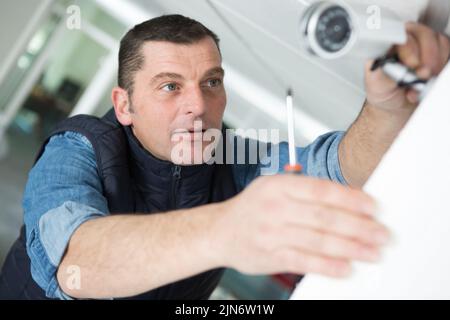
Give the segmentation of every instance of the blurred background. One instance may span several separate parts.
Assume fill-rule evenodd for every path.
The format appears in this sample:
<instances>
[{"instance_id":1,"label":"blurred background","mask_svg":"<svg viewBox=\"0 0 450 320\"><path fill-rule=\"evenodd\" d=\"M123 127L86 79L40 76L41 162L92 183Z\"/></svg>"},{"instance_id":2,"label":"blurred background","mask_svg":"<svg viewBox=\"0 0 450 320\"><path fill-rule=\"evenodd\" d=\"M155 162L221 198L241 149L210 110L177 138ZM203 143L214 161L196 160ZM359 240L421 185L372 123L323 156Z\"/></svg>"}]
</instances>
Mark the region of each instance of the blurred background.
<instances>
[{"instance_id":1,"label":"blurred background","mask_svg":"<svg viewBox=\"0 0 450 320\"><path fill-rule=\"evenodd\" d=\"M22 222L21 199L28 172L40 145L55 123L69 116L82 113L101 116L111 107L110 90L116 83L118 45L121 38L130 27L145 20L164 14L180 13L198 20L214 31L221 39L228 103L224 120L230 128L262 128L279 129L281 139L286 139L284 99L287 83L294 89L297 145L306 145L321 134L333 130L345 130L356 117L364 101L363 78L363 59L343 58L338 61L326 62L311 57L301 50L298 30L299 16L309 1L285 0L185 0L1 0L0 9L0 265L18 233ZM231 270L225 276L212 298L271 299L289 298L291 282L284 277L248 277ZM417 6L412 9L411 1L404 1L409 3L406 19L417 17L422 1L416 1Z\"/></svg>"}]
</instances>

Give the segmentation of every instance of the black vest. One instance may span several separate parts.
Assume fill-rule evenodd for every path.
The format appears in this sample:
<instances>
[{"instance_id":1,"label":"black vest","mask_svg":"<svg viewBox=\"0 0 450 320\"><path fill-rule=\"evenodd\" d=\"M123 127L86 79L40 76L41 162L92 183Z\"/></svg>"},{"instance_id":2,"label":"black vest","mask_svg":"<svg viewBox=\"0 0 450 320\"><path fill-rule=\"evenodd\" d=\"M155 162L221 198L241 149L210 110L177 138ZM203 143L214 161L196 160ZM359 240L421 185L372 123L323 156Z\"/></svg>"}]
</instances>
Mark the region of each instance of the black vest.
<instances>
[{"instance_id":1,"label":"black vest","mask_svg":"<svg viewBox=\"0 0 450 320\"><path fill-rule=\"evenodd\" d=\"M136 213L156 213L181 208L189 208L209 203L223 201L237 194L230 166L217 164L211 165L177 166L170 162L157 159L145 150L134 136L129 128L119 124L112 109L102 119L85 115L74 116L60 123L49 137L67 131L72 131L80 133L87 137L95 151L98 173L102 181L103 193L107 200L111 214ZM47 299L44 292L31 277L30 262L25 246L26 240L24 227L22 227L20 235L8 254L0 276L0 299ZM129 299L207 299L217 285L223 273L224 269L216 269L160 287ZM40 158L49 139L47 139L38 154L36 161Z\"/></svg>"}]
</instances>

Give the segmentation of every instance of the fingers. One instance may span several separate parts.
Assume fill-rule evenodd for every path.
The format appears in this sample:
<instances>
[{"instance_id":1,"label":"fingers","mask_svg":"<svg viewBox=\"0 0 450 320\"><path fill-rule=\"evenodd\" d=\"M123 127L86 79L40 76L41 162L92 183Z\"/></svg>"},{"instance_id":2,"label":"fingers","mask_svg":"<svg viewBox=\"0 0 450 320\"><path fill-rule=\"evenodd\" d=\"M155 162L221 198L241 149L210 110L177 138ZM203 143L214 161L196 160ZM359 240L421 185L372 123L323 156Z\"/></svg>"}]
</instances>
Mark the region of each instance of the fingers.
<instances>
[{"instance_id":1,"label":"fingers","mask_svg":"<svg viewBox=\"0 0 450 320\"><path fill-rule=\"evenodd\" d=\"M410 22L406 26L409 35L407 45L398 47L398 53L402 52L401 61L413 69L417 69L422 68L429 71L427 72L431 75L438 75L445 64L443 64L443 52L445 48L442 47L444 41L440 39L440 35L430 28L424 25ZM419 58L420 62L419 64L410 64ZM416 49L418 49L419 55L417 55ZM421 72L426 73L426 70Z\"/></svg>"},{"instance_id":2,"label":"fingers","mask_svg":"<svg viewBox=\"0 0 450 320\"><path fill-rule=\"evenodd\" d=\"M362 191L343 186L339 184L328 181L315 178L291 175L280 175L277 184L280 189L292 198L302 201L323 203L322 204L351 211L355 213L365 214L371 216L375 215L376 211L376 204L373 198Z\"/></svg>"},{"instance_id":3,"label":"fingers","mask_svg":"<svg viewBox=\"0 0 450 320\"><path fill-rule=\"evenodd\" d=\"M448 37L440 33L438 37L441 55L441 65L443 66L447 65L448 62L450 58L450 41Z\"/></svg>"},{"instance_id":4,"label":"fingers","mask_svg":"<svg viewBox=\"0 0 450 320\"><path fill-rule=\"evenodd\" d=\"M401 46L396 46L396 50L399 57L402 62L408 67L412 69L416 69L421 65L420 54L420 50L419 45L415 38L410 34L408 34L408 39L406 44Z\"/></svg>"},{"instance_id":5,"label":"fingers","mask_svg":"<svg viewBox=\"0 0 450 320\"><path fill-rule=\"evenodd\" d=\"M427 80L439 74L448 62L450 55L450 40L444 35L437 33L432 29L419 23L410 22L406 24L408 35L406 44L402 45L394 46L390 53L397 53L401 62L406 66L414 71L420 79ZM365 81L367 93L367 99L370 104L379 107L390 110L394 108L402 106L415 108L418 104L420 95L416 92L404 88L400 88L396 82L388 78L382 70L371 71L367 64L365 74Z\"/></svg>"},{"instance_id":6,"label":"fingers","mask_svg":"<svg viewBox=\"0 0 450 320\"><path fill-rule=\"evenodd\" d=\"M291 210L286 211L287 216L285 219L286 223L294 227L299 227L313 229L320 232L329 233L341 237L372 246L376 246L385 245L389 240L390 234L386 227L377 222L372 218L366 215L354 214L348 211L338 208L327 206L322 206L310 203L293 203Z\"/></svg>"},{"instance_id":7,"label":"fingers","mask_svg":"<svg viewBox=\"0 0 450 320\"><path fill-rule=\"evenodd\" d=\"M286 272L298 274L315 273L337 278L349 276L352 270L351 265L348 261L344 260L318 256L293 248L289 248L278 251L276 258L285 266Z\"/></svg>"},{"instance_id":8,"label":"fingers","mask_svg":"<svg viewBox=\"0 0 450 320\"><path fill-rule=\"evenodd\" d=\"M315 255L344 260L356 260L370 262L375 262L379 260L380 256L380 252L378 248L374 246L366 245L347 239L311 229L301 229L293 227L289 228L286 228L283 238L283 247L294 247L305 252Z\"/></svg>"},{"instance_id":9,"label":"fingers","mask_svg":"<svg viewBox=\"0 0 450 320\"><path fill-rule=\"evenodd\" d=\"M416 70L418 76L423 79L428 79L439 74L448 62L450 54L450 40L445 36L436 32L430 28L421 24L409 22L406 26L408 33L408 42L404 45L395 47L401 61L410 68ZM409 100L414 100L412 93L408 99Z\"/></svg>"},{"instance_id":10,"label":"fingers","mask_svg":"<svg viewBox=\"0 0 450 320\"><path fill-rule=\"evenodd\" d=\"M406 97L409 103L414 104L415 104L419 103L420 99L420 94L416 91L413 89L407 90ZM425 79L428 77L423 77L419 75L420 78Z\"/></svg>"},{"instance_id":11,"label":"fingers","mask_svg":"<svg viewBox=\"0 0 450 320\"><path fill-rule=\"evenodd\" d=\"M349 188L326 180L292 175L278 175L263 179L258 187L259 192L270 196L278 200L275 208L271 210L265 206L263 210L276 211L276 216L270 215L263 232L264 236L260 241L274 263L274 270L286 267L286 272L303 273L317 273L328 276L335 277L347 276L351 270L351 262L356 260L370 262L376 262L380 257L380 247L389 241L389 232L384 226L374 220L376 205L374 200L362 191Z\"/></svg>"},{"instance_id":12,"label":"fingers","mask_svg":"<svg viewBox=\"0 0 450 320\"><path fill-rule=\"evenodd\" d=\"M393 94L397 93L398 86L397 82L385 74L381 68L375 69L377 70L372 71L372 67L375 60L370 60L366 62L365 69L365 78L366 86L372 93L377 95L381 93L383 100L387 98L385 97L391 98Z\"/></svg>"}]
</instances>

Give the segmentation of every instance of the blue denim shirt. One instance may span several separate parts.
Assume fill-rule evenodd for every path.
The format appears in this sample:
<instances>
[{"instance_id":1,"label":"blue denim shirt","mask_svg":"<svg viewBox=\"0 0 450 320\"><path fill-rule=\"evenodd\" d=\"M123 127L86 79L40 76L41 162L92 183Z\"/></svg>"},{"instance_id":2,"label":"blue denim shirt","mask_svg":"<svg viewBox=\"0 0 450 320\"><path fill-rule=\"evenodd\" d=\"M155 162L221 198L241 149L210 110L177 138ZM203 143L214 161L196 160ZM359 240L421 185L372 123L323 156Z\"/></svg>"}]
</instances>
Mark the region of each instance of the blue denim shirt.
<instances>
[{"instance_id":1,"label":"blue denim shirt","mask_svg":"<svg viewBox=\"0 0 450 320\"><path fill-rule=\"evenodd\" d=\"M107 201L103 194L102 185L97 169L95 154L92 146L88 139L79 133L71 132L66 132L51 138L42 156L30 172L29 177L25 190L23 202L28 254L31 260L31 269L32 277L43 290L49 298L70 299L59 287L56 277L56 272L71 237L75 230L85 221L109 215ZM338 152L338 146L343 137L344 132L333 132L321 136L306 148L296 148L298 161L303 167L303 172L307 175L328 179L345 184L339 165ZM233 173L236 184L238 190L242 190L253 180L260 175L264 165L260 163L255 165L232 165ZM288 144L283 142L278 145L279 149L279 163L278 172L288 161Z\"/></svg>"}]
</instances>

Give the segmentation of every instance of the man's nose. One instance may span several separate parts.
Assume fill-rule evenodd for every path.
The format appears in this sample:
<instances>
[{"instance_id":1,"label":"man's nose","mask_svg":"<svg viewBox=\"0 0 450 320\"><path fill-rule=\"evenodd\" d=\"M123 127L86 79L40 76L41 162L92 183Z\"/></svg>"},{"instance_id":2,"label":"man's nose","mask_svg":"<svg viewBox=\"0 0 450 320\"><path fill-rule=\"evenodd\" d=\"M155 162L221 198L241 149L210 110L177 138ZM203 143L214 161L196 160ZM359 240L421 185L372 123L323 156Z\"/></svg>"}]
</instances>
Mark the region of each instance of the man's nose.
<instances>
[{"instance_id":1,"label":"man's nose","mask_svg":"<svg viewBox=\"0 0 450 320\"><path fill-rule=\"evenodd\" d=\"M196 88L188 91L186 96L185 99L185 109L187 114L192 113L195 117L199 117L201 116L205 113L206 109L206 103L205 98L201 89L202 88Z\"/></svg>"}]
</instances>

